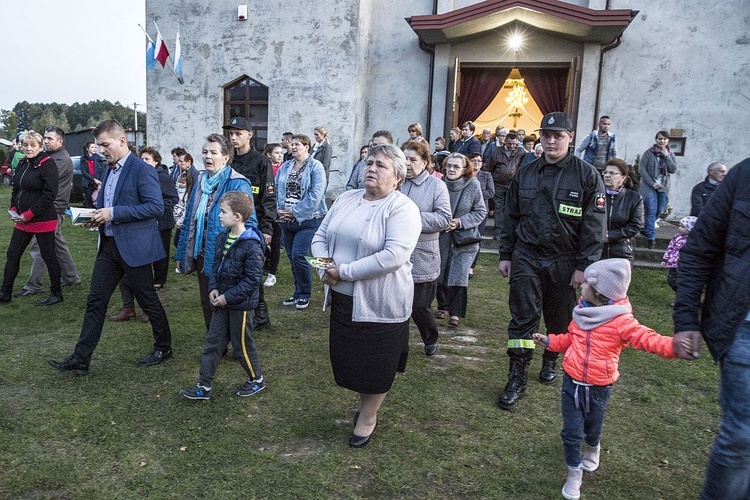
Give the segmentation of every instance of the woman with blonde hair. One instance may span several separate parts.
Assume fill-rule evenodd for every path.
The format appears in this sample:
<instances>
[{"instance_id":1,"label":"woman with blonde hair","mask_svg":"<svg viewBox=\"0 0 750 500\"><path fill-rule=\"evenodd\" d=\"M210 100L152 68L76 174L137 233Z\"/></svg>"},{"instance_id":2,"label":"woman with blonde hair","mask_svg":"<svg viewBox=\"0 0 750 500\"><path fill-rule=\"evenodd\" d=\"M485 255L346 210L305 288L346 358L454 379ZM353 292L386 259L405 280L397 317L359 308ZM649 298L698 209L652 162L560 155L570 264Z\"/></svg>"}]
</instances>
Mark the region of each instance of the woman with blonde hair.
<instances>
[{"instance_id":1,"label":"woman with blonde hair","mask_svg":"<svg viewBox=\"0 0 750 500\"><path fill-rule=\"evenodd\" d=\"M332 147L327 137L327 130L325 126L319 125L314 128L314 134L315 141L310 152L311 157L318 161L323 165L325 172L326 184L329 180L330 165L332 156Z\"/></svg>"}]
</instances>

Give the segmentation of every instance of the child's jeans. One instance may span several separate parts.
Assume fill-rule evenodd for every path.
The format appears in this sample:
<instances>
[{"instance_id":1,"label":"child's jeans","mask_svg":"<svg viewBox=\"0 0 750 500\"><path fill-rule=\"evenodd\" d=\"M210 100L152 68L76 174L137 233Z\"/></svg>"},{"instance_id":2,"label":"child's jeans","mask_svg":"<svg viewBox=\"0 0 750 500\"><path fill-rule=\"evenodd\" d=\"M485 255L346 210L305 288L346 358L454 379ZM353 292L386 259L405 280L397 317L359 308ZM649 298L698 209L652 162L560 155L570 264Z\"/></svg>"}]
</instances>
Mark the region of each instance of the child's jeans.
<instances>
[{"instance_id":1,"label":"child's jeans","mask_svg":"<svg viewBox=\"0 0 750 500\"><path fill-rule=\"evenodd\" d=\"M214 307L204 349L202 353L199 382L203 386L212 387L213 379L218 365L229 343L231 343L234 354L240 353L239 360L241 365L251 379L258 380L262 377L262 371L258 354L252 334L252 311L232 310L225 307Z\"/></svg>"},{"instance_id":2,"label":"child's jeans","mask_svg":"<svg viewBox=\"0 0 750 500\"><path fill-rule=\"evenodd\" d=\"M561 435L564 446L565 460L568 469L578 469L582 468L581 444L584 439L589 447L599 446L603 422L612 386L587 386L576 384L566 372L563 377L562 396L562 405L563 427Z\"/></svg>"}]
</instances>

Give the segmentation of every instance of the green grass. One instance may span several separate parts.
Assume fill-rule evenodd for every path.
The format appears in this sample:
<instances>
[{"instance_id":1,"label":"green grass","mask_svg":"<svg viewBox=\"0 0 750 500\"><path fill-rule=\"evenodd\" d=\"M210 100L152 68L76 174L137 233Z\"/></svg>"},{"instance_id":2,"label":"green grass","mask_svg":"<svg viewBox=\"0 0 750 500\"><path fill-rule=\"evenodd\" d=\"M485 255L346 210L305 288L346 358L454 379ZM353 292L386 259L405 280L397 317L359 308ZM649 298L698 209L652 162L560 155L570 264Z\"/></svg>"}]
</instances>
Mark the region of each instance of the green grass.
<instances>
[{"instance_id":1,"label":"green grass","mask_svg":"<svg viewBox=\"0 0 750 500\"><path fill-rule=\"evenodd\" d=\"M558 498L566 472L562 457L559 382L550 388L535 381L541 361L539 354L533 362L528 396L514 412L503 412L494 403L506 380L507 282L496 273L496 256L483 254L469 289L469 313L459 332L450 331L441 323L441 350L430 360L423 355L418 333L412 328L412 354L406 374L398 377L381 411L378 431L369 447L357 451L346 447L356 396L334 384L327 353L327 313L321 312L321 287L317 285L310 309L298 311L279 305L292 291L288 262L282 257L278 284L267 292L273 326L255 334L269 389L249 399L233 396L245 377L237 362L225 361L219 366L211 402L192 402L178 397L178 389L195 384L204 336L195 276L171 275L161 295L172 327L175 358L153 368L137 368L134 362L151 350L151 327L134 321L123 324L106 323L87 378L58 373L45 360L69 355L79 334L96 246L96 233L66 225L64 230L84 282L82 286L65 289L65 302L49 309L33 307L37 297L18 299L0 310L0 498L518 498L523 499ZM604 429L601 469L584 477L583 498L695 498L701 485L706 458L718 424L717 369L705 349L696 363L663 359L628 348L621 360L622 379L614 388ZM673 298L662 272L635 270L631 295L637 318L664 334L672 331L670 303ZM0 223L0 252L6 249L11 227L5 216ZM22 287L30 263L26 256L15 289ZM122 302L116 292L108 313L115 313ZM10 188L0 188L0 203L7 204Z\"/></svg>"}]
</instances>

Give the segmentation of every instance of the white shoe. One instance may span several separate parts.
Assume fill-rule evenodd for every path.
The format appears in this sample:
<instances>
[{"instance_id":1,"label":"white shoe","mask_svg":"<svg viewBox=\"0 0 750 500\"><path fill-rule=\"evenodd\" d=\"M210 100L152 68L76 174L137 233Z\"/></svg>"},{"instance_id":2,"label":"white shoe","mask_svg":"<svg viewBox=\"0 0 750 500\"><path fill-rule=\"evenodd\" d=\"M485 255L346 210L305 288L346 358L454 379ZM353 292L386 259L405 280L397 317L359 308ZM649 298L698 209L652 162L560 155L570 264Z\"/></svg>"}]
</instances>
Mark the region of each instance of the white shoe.
<instances>
[{"instance_id":1,"label":"white shoe","mask_svg":"<svg viewBox=\"0 0 750 500\"><path fill-rule=\"evenodd\" d=\"M275 285L277 280L275 276L276 275L270 274L269 273L266 279L263 284L264 287L271 287Z\"/></svg>"},{"instance_id":2,"label":"white shoe","mask_svg":"<svg viewBox=\"0 0 750 500\"><path fill-rule=\"evenodd\" d=\"M582 477L583 469L569 469L567 479L562 489L562 496L567 500L578 500L580 497L580 489L582 482Z\"/></svg>"},{"instance_id":3,"label":"white shoe","mask_svg":"<svg viewBox=\"0 0 750 500\"><path fill-rule=\"evenodd\" d=\"M601 446L591 447L587 445L586 446L584 453L582 457L582 466L584 471L591 472L597 470L599 466Z\"/></svg>"},{"instance_id":4,"label":"white shoe","mask_svg":"<svg viewBox=\"0 0 750 500\"><path fill-rule=\"evenodd\" d=\"M660 227L657 221L655 221L654 225L654 229L658 229Z\"/></svg>"}]
</instances>

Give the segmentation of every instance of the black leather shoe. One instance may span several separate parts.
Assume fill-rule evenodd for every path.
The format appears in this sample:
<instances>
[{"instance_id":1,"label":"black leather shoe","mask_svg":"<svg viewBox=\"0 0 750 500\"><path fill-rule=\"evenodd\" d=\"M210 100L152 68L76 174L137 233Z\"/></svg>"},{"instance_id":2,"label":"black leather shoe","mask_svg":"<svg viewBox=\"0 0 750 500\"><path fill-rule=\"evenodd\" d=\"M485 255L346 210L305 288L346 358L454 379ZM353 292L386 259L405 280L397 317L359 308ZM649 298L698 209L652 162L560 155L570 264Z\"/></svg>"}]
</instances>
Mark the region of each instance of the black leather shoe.
<instances>
[{"instance_id":1,"label":"black leather shoe","mask_svg":"<svg viewBox=\"0 0 750 500\"><path fill-rule=\"evenodd\" d=\"M543 384L553 384L557 378L556 365L558 358L557 354L545 350L545 351L542 363L542 367L539 374L539 381Z\"/></svg>"},{"instance_id":2,"label":"black leather shoe","mask_svg":"<svg viewBox=\"0 0 750 500\"><path fill-rule=\"evenodd\" d=\"M268 316L263 317L255 316L253 319L253 328L256 329L260 329L271 324L270 319Z\"/></svg>"},{"instance_id":3,"label":"black leather shoe","mask_svg":"<svg viewBox=\"0 0 750 500\"><path fill-rule=\"evenodd\" d=\"M172 357L172 353L171 349L164 351L154 349L149 355L137 362L137 366L152 366L157 365L166 360Z\"/></svg>"},{"instance_id":4,"label":"black leather shoe","mask_svg":"<svg viewBox=\"0 0 750 500\"><path fill-rule=\"evenodd\" d=\"M89 371L89 365L80 362L73 354L61 361L49 359L48 364L58 370L63 371L71 371L77 375L88 375Z\"/></svg>"},{"instance_id":5,"label":"black leather shoe","mask_svg":"<svg viewBox=\"0 0 750 500\"><path fill-rule=\"evenodd\" d=\"M359 436L355 434L351 434L349 441L349 446L353 448L363 448L369 443L377 428L378 424L376 423L375 427L374 427L372 432L367 436Z\"/></svg>"},{"instance_id":6,"label":"black leather shoe","mask_svg":"<svg viewBox=\"0 0 750 500\"><path fill-rule=\"evenodd\" d=\"M0 292L0 304L9 304L11 301L11 295Z\"/></svg>"},{"instance_id":7,"label":"black leather shoe","mask_svg":"<svg viewBox=\"0 0 750 500\"><path fill-rule=\"evenodd\" d=\"M47 298L42 301L36 303L35 306L50 306L58 303L63 301L63 298L61 294L51 293Z\"/></svg>"},{"instance_id":8,"label":"black leather shoe","mask_svg":"<svg viewBox=\"0 0 750 500\"><path fill-rule=\"evenodd\" d=\"M653 249L655 246L655 239L648 239L647 246L648 249Z\"/></svg>"}]
</instances>

